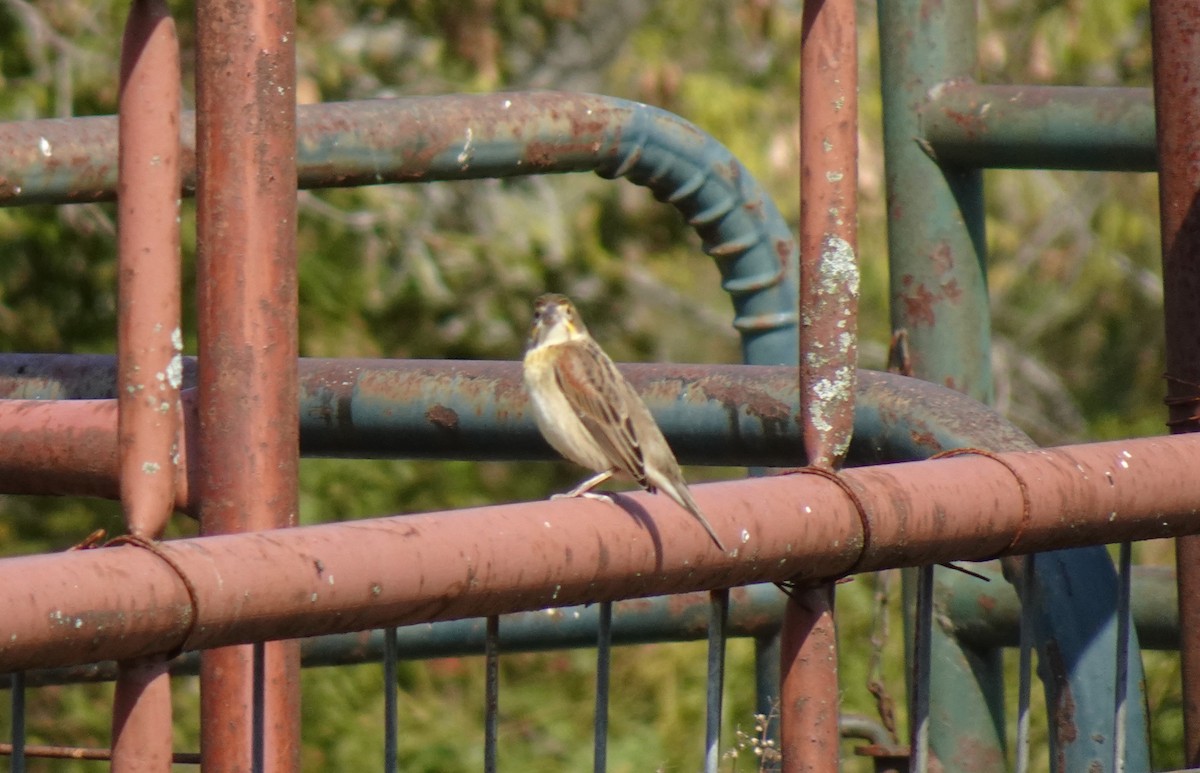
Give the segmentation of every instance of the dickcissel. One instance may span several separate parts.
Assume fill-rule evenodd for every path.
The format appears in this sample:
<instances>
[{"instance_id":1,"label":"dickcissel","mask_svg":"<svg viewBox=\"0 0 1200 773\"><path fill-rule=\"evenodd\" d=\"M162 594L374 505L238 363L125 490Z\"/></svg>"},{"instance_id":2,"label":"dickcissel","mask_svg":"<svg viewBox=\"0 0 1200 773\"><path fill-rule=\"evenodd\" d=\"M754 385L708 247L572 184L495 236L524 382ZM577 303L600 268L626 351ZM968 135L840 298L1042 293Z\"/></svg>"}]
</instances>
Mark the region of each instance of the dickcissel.
<instances>
[{"instance_id":1,"label":"dickcissel","mask_svg":"<svg viewBox=\"0 0 1200 773\"><path fill-rule=\"evenodd\" d=\"M597 496L589 491L618 473L627 476L651 493L661 490L697 519L721 551L727 550L691 496L676 459L645 403L591 336L577 310L567 296L547 293L536 300L531 332L523 364L524 378L538 427L550 445L568 459L597 473L563 496Z\"/></svg>"}]
</instances>

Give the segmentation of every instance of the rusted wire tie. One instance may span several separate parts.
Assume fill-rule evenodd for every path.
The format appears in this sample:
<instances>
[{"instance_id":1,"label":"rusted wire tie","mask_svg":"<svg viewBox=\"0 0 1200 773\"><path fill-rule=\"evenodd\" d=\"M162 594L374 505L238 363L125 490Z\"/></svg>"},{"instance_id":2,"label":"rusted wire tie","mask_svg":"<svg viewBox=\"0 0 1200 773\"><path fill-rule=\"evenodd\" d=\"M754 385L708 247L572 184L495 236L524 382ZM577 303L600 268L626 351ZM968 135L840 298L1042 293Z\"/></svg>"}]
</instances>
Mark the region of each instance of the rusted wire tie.
<instances>
[{"instance_id":1,"label":"rusted wire tie","mask_svg":"<svg viewBox=\"0 0 1200 773\"><path fill-rule=\"evenodd\" d=\"M191 581L186 574L172 558L161 550L158 543L140 536L131 534L117 536L107 542L104 547L112 547L124 545L129 545L145 549L159 558L170 567L183 583L188 595L191 612L187 628L178 646L167 652L166 657L169 661L182 653L184 645L188 642L199 618L198 600L199 594Z\"/></svg>"},{"instance_id":2,"label":"rusted wire tie","mask_svg":"<svg viewBox=\"0 0 1200 773\"><path fill-rule=\"evenodd\" d=\"M859 517L862 533L862 544L859 555L851 567L843 573L843 577L852 575L865 558L871 541L871 526L870 517L858 494L845 479L841 478L836 471L823 467L807 466L791 471L796 473L815 475L830 481L837 485L847 496L853 504Z\"/></svg>"},{"instance_id":3,"label":"rusted wire tie","mask_svg":"<svg viewBox=\"0 0 1200 773\"><path fill-rule=\"evenodd\" d=\"M1021 494L1023 507L1021 520L1015 533L1007 546L994 556L979 560L983 561L998 558L1002 555L1014 551L1032 519L1032 504L1028 485L1013 465L993 452L977 448L961 448L943 451L929 457L930 460L949 458L957 456L976 455L991 459L1006 468L1017 482Z\"/></svg>"}]
</instances>

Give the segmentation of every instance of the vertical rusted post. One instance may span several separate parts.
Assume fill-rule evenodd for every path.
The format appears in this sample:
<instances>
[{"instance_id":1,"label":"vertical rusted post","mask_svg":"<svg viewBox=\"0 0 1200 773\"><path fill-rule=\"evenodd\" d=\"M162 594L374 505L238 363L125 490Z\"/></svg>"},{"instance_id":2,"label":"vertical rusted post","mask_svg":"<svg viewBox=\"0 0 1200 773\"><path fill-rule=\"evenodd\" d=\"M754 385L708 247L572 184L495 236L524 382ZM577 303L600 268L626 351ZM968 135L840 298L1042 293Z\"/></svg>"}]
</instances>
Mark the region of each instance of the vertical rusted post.
<instances>
[{"instance_id":1,"label":"vertical rusted post","mask_svg":"<svg viewBox=\"0 0 1200 773\"><path fill-rule=\"evenodd\" d=\"M809 464L828 469L838 466L848 447L852 426L855 377L858 274L856 250L857 140L857 71L856 14L853 0L808 0L804 5L801 62L801 207L800 374L804 445ZM839 762L837 659L833 585L798 590L786 606L782 644L780 725L784 771L837 771Z\"/></svg>"},{"instance_id":2,"label":"vertical rusted post","mask_svg":"<svg viewBox=\"0 0 1200 773\"><path fill-rule=\"evenodd\" d=\"M836 632L833 615L833 585L823 585L794 595L788 602L785 613L781 647L781 686L780 719L783 772L792 773L801 771L831 773L838 770L839 748Z\"/></svg>"},{"instance_id":3,"label":"vertical rusted post","mask_svg":"<svg viewBox=\"0 0 1200 773\"><path fill-rule=\"evenodd\" d=\"M170 684L166 657L155 656L139 661L123 661L118 666L118 675L114 697L112 759L111 770L115 773L144 772L148 773L170 771L172 764L172 722Z\"/></svg>"},{"instance_id":4,"label":"vertical rusted post","mask_svg":"<svg viewBox=\"0 0 1200 773\"><path fill-rule=\"evenodd\" d=\"M179 395L182 378L180 314L180 246L179 223L180 155L180 83L179 52L175 27L164 0L134 0L123 39L119 120L118 242L120 255L118 341L118 426L120 457L120 488L127 526L132 534L152 540L160 535L175 502L175 477L181 409Z\"/></svg>"},{"instance_id":5,"label":"vertical rusted post","mask_svg":"<svg viewBox=\"0 0 1200 773\"><path fill-rule=\"evenodd\" d=\"M1151 5L1153 46L1154 98L1156 109L1166 342L1166 372L1169 425L1173 433L1193 432L1200 428L1200 277L1200 138L1195 129L1200 123L1200 94L1195 87L1200 80L1200 7L1189 0L1155 0ZM1200 536L1178 538L1176 550L1185 733L1185 762L1188 767L1200 766Z\"/></svg>"},{"instance_id":6,"label":"vertical rusted post","mask_svg":"<svg viewBox=\"0 0 1200 773\"><path fill-rule=\"evenodd\" d=\"M174 24L164 0L135 0L131 5L122 45L119 106L118 219L119 272L118 285L118 420L120 491L127 529L136 537L153 540L159 537L174 507L181 410L180 251L179 219L180 161L180 78L179 49ZM113 709L112 771L170 771L172 756L172 721L169 677L165 654L119 665Z\"/></svg>"},{"instance_id":7,"label":"vertical rusted post","mask_svg":"<svg viewBox=\"0 0 1200 773\"><path fill-rule=\"evenodd\" d=\"M291 526L296 520L298 448L297 359L295 60L295 5L291 0L205 0L197 4L197 147L199 471L198 485L202 530L205 535ZM263 650L263 685L252 685L252 647L232 647L205 653L201 669L202 754L206 773L263 770L297 770L299 759L299 650L295 642L271 642ZM263 728L254 727L253 689L263 690ZM252 760L253 733L262 733L263 761Z\"/></svg>"}]
</instances>

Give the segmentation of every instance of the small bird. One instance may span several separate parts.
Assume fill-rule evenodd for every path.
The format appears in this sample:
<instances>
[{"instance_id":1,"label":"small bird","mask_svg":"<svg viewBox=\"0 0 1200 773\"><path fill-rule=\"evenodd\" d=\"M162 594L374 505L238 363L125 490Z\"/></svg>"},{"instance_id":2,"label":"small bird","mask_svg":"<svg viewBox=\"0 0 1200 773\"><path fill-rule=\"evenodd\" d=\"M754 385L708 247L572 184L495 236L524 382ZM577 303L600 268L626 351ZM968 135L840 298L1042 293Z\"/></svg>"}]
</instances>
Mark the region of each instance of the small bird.
<instances>
[{"instance_id":1,"label":"small bird","mask_svg":"<svg viewBox=\"0 0 1200 773\"><path fill-rule=\"evenodd\" d=\"M563 496L601 497L590 490L617 474L627 475L652 494L660 490L695 517L722 551L727 550L691 496L672 451L642 399L590 335L578 311L566 296L546 293L535 301L533 323L523 365L524 379L538 427L549 444L568 459L597 473Z\"/></svg>"}]
</instances>

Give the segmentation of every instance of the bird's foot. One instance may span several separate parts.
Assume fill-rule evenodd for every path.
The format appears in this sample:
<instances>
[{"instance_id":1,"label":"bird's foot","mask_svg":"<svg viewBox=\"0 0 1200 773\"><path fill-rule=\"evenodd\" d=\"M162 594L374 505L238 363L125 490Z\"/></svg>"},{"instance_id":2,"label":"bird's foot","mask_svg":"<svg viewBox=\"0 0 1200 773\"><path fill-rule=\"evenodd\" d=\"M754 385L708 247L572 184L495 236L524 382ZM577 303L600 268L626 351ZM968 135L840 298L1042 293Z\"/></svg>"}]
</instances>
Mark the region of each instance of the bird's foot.
<instances>
[{"instance_id":1,"label":"bird's foot","mask_svg":"<svg viewBox=\"0 0 1200 773\"><path fill-rule=\"evenodd\" d=\"M600 492L585 491L577 493L573 492L553 494L550 498L552 500L571 499L582 498L613 503L614 499L613 495L607 492Z\"/></svg>"}]
</instances>

